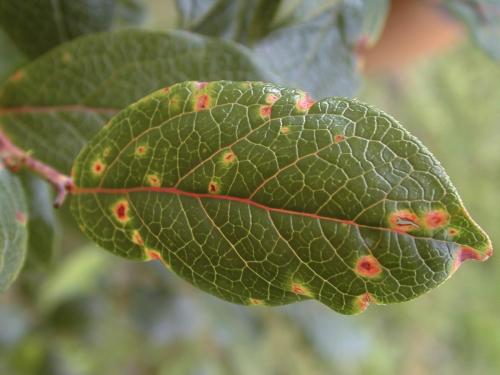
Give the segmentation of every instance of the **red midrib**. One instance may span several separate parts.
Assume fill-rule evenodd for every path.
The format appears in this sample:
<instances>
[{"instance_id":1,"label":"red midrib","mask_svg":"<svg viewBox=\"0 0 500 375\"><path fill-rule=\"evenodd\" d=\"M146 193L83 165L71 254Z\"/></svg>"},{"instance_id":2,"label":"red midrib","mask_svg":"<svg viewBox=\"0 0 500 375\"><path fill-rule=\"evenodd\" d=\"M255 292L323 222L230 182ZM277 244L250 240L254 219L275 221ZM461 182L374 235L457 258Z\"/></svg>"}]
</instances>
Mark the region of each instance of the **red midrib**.
<instances>
[{"instance_id":1,"label":"red midrib","mask_svg":"<svg viewBox=\"0 0 500 375\"><path fill-rule=\"evenodd\" d=\"M183 196L198 199L210 199L236 202L259 208L271 212L275 212L285 214L305 217L356 226L363 228L385 231L409 236L416 238L446 242L448 243L449 241L435 239L428 237L418 237L409 233L386 227L378 227L357 223L351 220L347 220L310 213L291 210L287 209L270 207L246 198L206 193L199 193L189 192L173 187L143 187L121 188L104 188L100 187L94 188L82 188L75 186L71 189L71 194L75 195L86 194L124 194L142 192L149 192L173 194L179 196Z\"/></svg>"}]
</instances>

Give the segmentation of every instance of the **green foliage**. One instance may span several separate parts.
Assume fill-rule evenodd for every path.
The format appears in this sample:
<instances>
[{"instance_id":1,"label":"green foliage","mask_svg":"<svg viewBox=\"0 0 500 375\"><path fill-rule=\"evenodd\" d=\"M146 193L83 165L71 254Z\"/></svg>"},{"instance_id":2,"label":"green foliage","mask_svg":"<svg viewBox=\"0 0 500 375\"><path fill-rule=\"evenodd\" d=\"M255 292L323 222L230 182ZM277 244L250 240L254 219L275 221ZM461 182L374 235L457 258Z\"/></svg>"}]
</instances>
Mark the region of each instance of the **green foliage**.
<instances>
[{"instance_id":1,"label":"green foliage","mask_svg":"<svg viewBox=\"0 0 500 375\"><path fill-rule=\"evenodd\" d=\"M24 194L18 178L13 176L4 166L0 161L0 211L1 215L0 220L0 293L2 293L13 283L20 271L24 263L27 246L27 209Z\"/></svg>"},{"instance_id":2,"label":"green foliage","mask_svg":"<svg viewBox=\"0 0 500 375\"><path fill-rule=\"evenodd\" d=\"M48 0L30 0L22 1L0 0L0 27L11 37L18 47L30 57L35 57L45 52L59 44L85 34L106 30L111 26L115 0L60 0L56 1Z\"/></svg>"},{"instance_id":3,"label":"green foliage","mask_svg":"<svg viewBox=\"0 0 500 375\"><path fill-rule=\"evenodd\" d=\"M74 158L86 143L106 122L111 116L129 104L159 88L188 78L204 80L224 79L243 80L267 79L271 78L247 52L233 43L220 41L184 32L163 33L144 31L120 31L89 36L60 46L17 71L0 90L0 126L18 146L31 151L32 155L65 173L69 173Z\"/></svg>"},{"instance_id":4,"label":"green foliage","mask_svg":"<svg viewBox=\"0 0 500 375\"><path fill-rule=\"evenodd\" d=\"M304 92L262 83L220 81L208 83L188 82L160 90L125 109L91 140L76 160L74 167L73 211L82 230L101 246L130 259L161 259L169 268L201 289L235 303L277 305L313 298L342 313L357 313L371 302L386 304L411 299L440 284L466 259L487 259L492 248L487 236L469 217L444 171L430 153L392 118L377 110L352 100L331 97L314 103Z\"/></svg>"}]
</instances>

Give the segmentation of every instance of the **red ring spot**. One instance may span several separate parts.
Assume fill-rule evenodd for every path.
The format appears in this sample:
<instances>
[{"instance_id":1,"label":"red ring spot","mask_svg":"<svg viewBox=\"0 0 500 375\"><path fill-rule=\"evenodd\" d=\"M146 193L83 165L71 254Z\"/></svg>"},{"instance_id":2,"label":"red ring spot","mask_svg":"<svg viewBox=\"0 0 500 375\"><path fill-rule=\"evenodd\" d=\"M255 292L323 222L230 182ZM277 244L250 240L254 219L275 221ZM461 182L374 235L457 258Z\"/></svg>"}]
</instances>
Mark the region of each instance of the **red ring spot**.
<instances>
[{"instance_id":1,"label":"red ring spot","mask_svg":"<svg viewBox=\"0 0 500 375\"><path fill-rule=\"evenodd\" d=\"M335 135L334 140L337 143L339 143L343 141L344 139L345 141L345 136L341 135Z\"/></svg>"},{"instance_id":2,"label":"red ring spot","mask_svg":"<svg viewBox=\"0 0 500 375\"><path fill-rule=\"evenodd\" d=\"M260 116L263 117L269 117L271 114L272 108L273 107L269 105L265 105L260 107Z\"/></svg>"},{"instance_id":3,"label":"red ring spot","mask_svg":"<svg viewBox=\"0 0 500 375\"><path fill-rule=\"evenodd\" d=\"M145 154L146 152L146 147L144 146L138 146L136 149L136 154L141 156Z\"/></svg>"},{"instance_id":4,"label":"red ring spot","mask_svg":"<svg viewBox=\"0 0 500 375\"><path fill-rule=\"evenodd\" d=\"M123 223L127 222L129 219L128 213L129 207L129 203L125 200L123 200L116 203L113 210L114 215L117 220Z\"/></svg>"},{"instance_id":5,"label":"red ring spot","mask_svg":"<svg viewBox=\"0 0 500 375\"><path fill-rule=\"evenodd\" d=\"M148 181L151 186L155 187L159 187L161 185L160 180L156 175L149 175L148 177Z\"/></svg>"},{"instance_id":6,"label":"red ring spot","mask_svg":"<svg viewBox=\"0 0 500 375\"><path fill-rule=\"evenodd\" d=\"M235 154L233 152L229 151L230 152L226 152L223 156L223 161L225 164L229 164L235 161Z\"/></svg>"},{"instance_id":7,"label":"red ring spot","mask_svg":"<svg viewBox=\"0 0 500 375\"><path fill-rule=\"evenodd\" d=\"M424 222L427 228L431 229L435 229L444 225L448 222L449 218L449 217L448 213L442 210L435 210L433 211L427 212L425 215Z\"/></svg>"},{"instance_id":8,"label":"red ring spot","mask_svg":"<svg viewBox=\"0 0 500 375\"><path fill-rule=\"evenodd\" d=\"M99 175L104 171L105 167L103 163L100 160L96 160L93 165L92 168L92 172L93 170L94 174Z\"/></svg>"},{"instance_id":9,"label":"red ring spot","mask_svg":"<svg viewBox=\"0 0 500 375\"><path fill-rule=\"evenodd\" d=\"M267 102L265 103L271 104L275 103L279 98L279 96L275 94L271 93L267 95L265 101Z\"/></svg>"},{"instance_id":10,"label":"red ring spot","mask_svg":"<svg viewBox=\"0 0 500 375\"><path fill-rule=\"evenodd\" d=\"M400 210L392 213L390 216L389 221L391 228L399 232L408 232L419 228L417 216L413 213L407 210Z\"/></svg>"},{"instance_id":11,"label":"red ring spot","mask_svg":"<svg viewBox=\"0 0 500 375\"><path fill-rule=\"evenodd\" d=\"M377 259L370 255L366 255L359 258L356 264L355 271L358 275L365 277L373 278L379 276L382 271L381 267Z\"/></svg>"},{"instance_id":12,"label":"red ring spot","mask_svg":"<svg viewBox=\"0 0 500 375\"><path fill-rule=\"evenodd\" d=\"M203 110L209 107L210 98L209 95L205 94L198 96L196 99L195 111L198 111Z\"/></svg>"},{"instance_id":13,"label":"red ring spot","mask_svg":"<svg viewBox=\"0 0 500 375\"><path fill-rule=\"evenodd\" d=\"M162 257L161 253L155 250L150 249L146 249L147 257L148 255L149 260L158 260L163 261L163 257Z\"/></svg>"}]
</instances>

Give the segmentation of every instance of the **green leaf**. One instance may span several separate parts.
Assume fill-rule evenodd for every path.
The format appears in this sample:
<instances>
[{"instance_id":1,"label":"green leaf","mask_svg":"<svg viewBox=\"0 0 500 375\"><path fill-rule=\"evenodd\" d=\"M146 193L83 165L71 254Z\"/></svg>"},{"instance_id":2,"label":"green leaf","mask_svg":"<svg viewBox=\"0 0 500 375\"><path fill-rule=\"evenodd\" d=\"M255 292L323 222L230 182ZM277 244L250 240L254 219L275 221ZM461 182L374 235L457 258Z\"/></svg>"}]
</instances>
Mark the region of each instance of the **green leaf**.
<instances>
[{"instance_id":1,"label":"green leaf","mask_svg":"<svg viewBox=\"0 0 500 375\"><path fill-rule=\"evenodd\" d=\"M20 65L25 62L26 59L6 34L0 29L0 52L1 50L0 59L0 84Z\"/></svg>"},{"instance_id":2,"label":"green leaf","mask_svg":"<svg viewBox=\"0 0 500 375\"><path fill-rule=\"evenodd\" d=\"M467 259L485 260L493 252L488 237L470 218L444 170L428 150L389 116L378 110L353 100L333 97L314 102L303 92L262 83L220 81L211 83L185 82L157 92L128 107L110 121L109 125L98 133L80 154L75 162L72 210L82 230L99 245L119 255L133 259L159 259L176 273L201 289L234 303L278 305L306 299L315 299L342 313L351 314L363 310L370 302L384 304L409 300L442 283Z\"/></svg>"},{"instance_id":3,"label":"green leaf","mask_svg":"<svg viewBox=\"0 0 500 375\"><path fill-rule=\"evenodd\" d=\"M0 28L4 29L16 43L18 47L31 57L35 57L45 52L59 44L88 33L106 30L111 26L115 0L47 0L25 1L0 0Z\"/></svg>"},{"instance_id":4,"label":"green leaf","mask_svg":"<svg viewBox=\"0 0 500 375\"><path fill-rule=\"evenodd\" d=\"M497 0L447 0L446 5L460 18L466 23L478 45L494 59L500 60L500 46L499 42L500 36L500 2Z\"/></svg>"},{"instance_id":5,"label":"green leaf","mask_svg":"<svg viewBox=\"0 0 500 375\"><path fill-rule=\"evenodd\" d=\"M36 264L47 265L51 261L58 236L59 228L53 206L53 199L52 188L47 183L31 173L26 173L20 176L26 195L29 215L28 226L28 247L29 255L28 260Z\"/></svg>"},{"instance_id":6,"label":"green leaf","mask_svg":"<svg viewBox=\"0 0 500 375\"><path fill-rule=\"evenodd\" d=\"M9 171L5 169L4 165L0 162L0 293L5 292L17 277L24 263L27 246L27 230L26 226L27 214L27 209L23 190L18 178L12 175Z\"/></svg>"},{"instance_id":7,"label":"green leaf","mask_svg":"<svg viewBox=\"0 0 500 375\"><path fill-rule=\"evenodd\" d=\"M121 31L85 37L57 48L17 71L0 90L0 127L18 147L32 151L33 156L57 168L64 173L69 173L71 165L78 152L109 118L121 109L153 91L172 83L188 79L213 80L217 79L254 80L271 79L270 75L244 50L230 42L198 36L185 32L162 33L141 31Z\"/></svg>"},{"instance_id":8,"label":"green leaf","mask_svg":"<svg viewBox=\"0 0 500 375\"><path fill-rule=\"evenodd\" d=\"M250 44L264 35L269 31L270 25L281 2L276 0L201 0L177 0L177 6L180 16L180 24L183 28L206 35L215 36L237 41L246 44Z\"/></svg>"}]
</instances>

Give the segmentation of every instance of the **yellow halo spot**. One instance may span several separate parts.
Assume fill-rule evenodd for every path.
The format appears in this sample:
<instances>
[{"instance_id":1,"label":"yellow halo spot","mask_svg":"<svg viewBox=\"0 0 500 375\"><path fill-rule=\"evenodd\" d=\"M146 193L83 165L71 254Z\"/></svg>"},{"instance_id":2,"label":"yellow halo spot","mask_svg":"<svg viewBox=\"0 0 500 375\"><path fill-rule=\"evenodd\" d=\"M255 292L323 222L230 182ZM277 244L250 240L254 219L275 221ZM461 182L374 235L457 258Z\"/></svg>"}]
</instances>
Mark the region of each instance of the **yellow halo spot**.
<instances>
[{"instance_id":1,"label":"yellow halo spot","mask_svg":"<svg viewBox=\"0 0 500 375\"><path fill-rule=\"evenodd\" d=\"M138 230L134 230L132 233L132 242L137 245L142 246L144 245L144 242L142 237L139 231Z\"/></svg>"},{"instance_id":2,"label":"yellow halo spot","mask_svg":"<svg viewBox=\"0 0 500 375\"><path fill-rule=\"evenodd\" d=\"M135 150L135 155L139 157L146 155L148 148L147 146L143 145L139 145Z\"/></svg>"},{"instance_id":3,"label":"yellow halo spot","mask_svg":"<svg viewBox=\"0 0 500 375\"><path fill-rule=\"evenodd\" d=\"M118 201L112 206L112 212L115 219L119 222L123 224L129 221L130 220L129 213L129 204L127 200L123 199Z\"/></svg>"},{"instance_id":4,"label":"yellow halo spot","mask_svg":"<svg viewBox=\"0 0 500 375\"><path fill-rule=\"evenodd\" d=\"M295 294L304 296L309 297L314 297L313 293L311 292L309 288L302 283L297 282L293 281L291 284L291 292Z\"/></svg>"},{"instance_id":5,"label":"yellow halo spot","mask_svg":"<svg viewBox=\"0 0 500 375\"><path fill-rule=\"evenodd\" d=\"M147 180L150 186L157 187L161 186L161 180L156 174L152 174L147 176Z\"/></svg>"},{"instance_id":6,"label":"yellow halo spot","mask_svg":"<svg viewBox=\"0 0 500 375\"><path fill-rule=\"evenodd\" d=\"M104 163L99 159L97 159L97 161L96 159L92 165L91 170L91 171L93 175L98 176L102 175L106 167Z\"/></svg>"},{"instance_id":7,"label":"yellow halo spot","mask_svg":"<svg viewBox=\"0 0 500 375\"><path fill-rule=\"evenodd\" d=\"M265 301L258 299L253 298L249 298L248 303L249 301L249 305L259 306L260 304L260 306L265 305Z\"/></svg>"},{"instance_id":8,"label":"yellow halo spot","mask_svg":"<svg viewBox=\"0 0 500 375\"><path fill-rule=\"evenodd\" d=\"M234 153L232 151L228 151L222 154L222 161L225 166L229 165L235 162L236 161L236 157Z\"/></svg>"},{"instance_id":9,"label":"yellow halo spot","mask_svg":"<svg viewBox=\"0 0 500 375\"><path fill-rule=\"evenodd\" d=\"M284 126L280 128L280 132L281 134L285 134L285 135L289 133L290 129L288 128L290 127Z\"/></svg>"}]
</instances>

